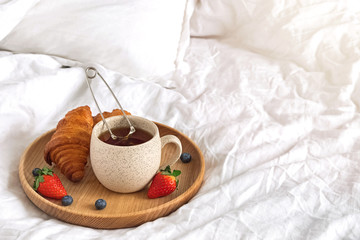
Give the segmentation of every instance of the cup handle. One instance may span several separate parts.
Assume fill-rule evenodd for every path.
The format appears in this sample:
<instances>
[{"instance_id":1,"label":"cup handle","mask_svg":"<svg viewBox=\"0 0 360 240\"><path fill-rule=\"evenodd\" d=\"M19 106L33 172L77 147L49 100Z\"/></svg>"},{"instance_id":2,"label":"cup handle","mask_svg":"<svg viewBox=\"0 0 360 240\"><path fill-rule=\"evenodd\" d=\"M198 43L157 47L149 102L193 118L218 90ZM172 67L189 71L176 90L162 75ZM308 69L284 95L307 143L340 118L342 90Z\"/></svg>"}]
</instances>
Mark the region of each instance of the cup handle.
<instances>
[{"instance_id":1,"label":"cup handle","mask_svg":"<svg viewBox=\"0 0 360 240\"><path fill-rule=\"evenodd\" d=\"M182 152L182 146L181 142L176 136L172 135L166 135L162 137L161 138L161 150L166 144L171 143L172 143L176 145L176 152L168 159L164 165L159 168L160 169L165 169L166 166L170 165L170 166L172 165L179 159Z\"/></svg>"}]
</instances>

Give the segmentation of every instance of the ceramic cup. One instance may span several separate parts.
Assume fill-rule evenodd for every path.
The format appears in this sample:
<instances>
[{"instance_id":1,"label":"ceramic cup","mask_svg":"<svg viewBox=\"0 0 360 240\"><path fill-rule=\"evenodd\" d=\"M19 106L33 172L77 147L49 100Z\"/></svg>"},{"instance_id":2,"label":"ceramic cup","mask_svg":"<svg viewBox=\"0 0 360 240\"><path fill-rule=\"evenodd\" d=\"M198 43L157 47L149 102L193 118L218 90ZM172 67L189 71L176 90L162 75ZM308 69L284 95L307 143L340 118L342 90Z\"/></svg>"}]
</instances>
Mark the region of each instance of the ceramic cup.
<instances>
[{"instance_id":1,"label":"ceramic cup","mask_svg":"<svg viewBox=\"0 0 360 240\"><path fill-rule=\"evenodd\" d=\"M129 193L138 191L144 188L151 180L158 170L174 163L178 160L182 151L182 146L180 141L175 135L167 135L160 138L158 127L151 121L141 117L130 115L128 118L136 129L141 129L145 130L151 134L152 138L148 141L141 144L130 146L117 146L108 144L99 139L100 134L108 131L102 120L94 126L91 137L90 152L90 161L95 175L102 185L113 191L123 193ZM161 159L161 152L163 147L168 143L172 143L176 145L176 152L166 160L164 165L160 167ZM105 118L111 130L119 127L128 127L128 124L124 117L120 116Z\"/></svg>"}]
</instances>

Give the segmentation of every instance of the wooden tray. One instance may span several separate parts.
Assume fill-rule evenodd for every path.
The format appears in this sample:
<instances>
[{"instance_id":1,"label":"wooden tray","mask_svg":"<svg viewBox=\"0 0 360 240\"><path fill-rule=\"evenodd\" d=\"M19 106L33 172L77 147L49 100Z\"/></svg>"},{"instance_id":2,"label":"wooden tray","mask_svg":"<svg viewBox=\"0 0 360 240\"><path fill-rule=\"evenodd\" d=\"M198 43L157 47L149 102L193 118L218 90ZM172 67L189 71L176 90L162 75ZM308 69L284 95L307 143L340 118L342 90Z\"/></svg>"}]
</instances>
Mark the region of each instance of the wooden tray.
<instances>
[{"instance_id":1,"label":"wooden tray","mask_svg":"<svg viewBox=\"0 0 360 240\"><path fill-rule=\"evenodd\" d=\"M192 140L180 132L163 124L156 123L159 129L161 136L169 134L176 135L182 143L183 148L183 152L189 152L192 156L192 161L186 164L179 161L171 168L183 171L179 177L179 183L178 190L167 196L155 199L148 199L147 194L147 188L135 193L125 194L116 193L109 190L102 186L93 173L90 162L86 165L85 176L79 183L74 183L70 181L54 166L54 171L60 178L68 194L72 196L75 201L69 206L62 206L61 200L55 200L43 197L32 189L34 178L31 171L36 167L42 168L47 165L43 157L44 146L50 139L54 131L54 129L42 135L29 145L22 155L19 167L19 178L24 191L30 200L39 208L46 213L65 222L88 227L104 229L112 229L129 227L133 227L169 214L189 201L198 191L202 183L205 170L204 158L201 151ZM100 198L105 199L107 203L107 207L102 210L96 210L95 205L95 201ZM171 143L164 147L162 155L162 160L176 149Z\"/></svg>"}]
</instances>

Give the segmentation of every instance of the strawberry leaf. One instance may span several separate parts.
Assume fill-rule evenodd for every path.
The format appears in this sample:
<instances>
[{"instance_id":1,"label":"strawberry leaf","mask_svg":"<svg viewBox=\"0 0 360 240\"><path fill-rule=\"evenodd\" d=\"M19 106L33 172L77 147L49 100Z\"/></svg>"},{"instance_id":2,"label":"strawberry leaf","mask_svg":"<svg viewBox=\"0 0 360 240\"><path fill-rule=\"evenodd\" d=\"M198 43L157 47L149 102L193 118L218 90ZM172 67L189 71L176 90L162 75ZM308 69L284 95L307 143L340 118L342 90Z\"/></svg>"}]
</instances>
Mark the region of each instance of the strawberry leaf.
<instances>
[{"instance_id":1,"label":"strawberry leaf","mask_svg":"<svg viewBox=\"0 0 360 240\"><path fill-rule=\"evenodd\" d=\"M180 175L181 173L181 171L179 170L174 170L172 174L175 178L176 177Z\"/></svg>"},{"instance_id":2,"label":"strawberry leaf","mask_svg":"<svg viewBox=\"0 0 360 240\"><path fill-rule=\"evenodd\" d=\"M46 167L44 167L40 170L42 171L38 171L38 176L36 176L34 181L33 188L36 191L38 188L40 183L45 181L44 180L43 175L49 175L53 176L53 170Z\"/></svg>"},{"instance_id":3,"label":"strawberry leaf","mask_svg":"<svg viewBox=\"0 0 360 240\"><path fill-rule=\"evenodd\" d=\"M179 170L173 170L173 172L171 172L171 169L169 165L164 169L166 170L160 170L162 174L163 175L172 176L176 177L180 175L181 173L181 171Z\"/></svg>"},{"instance_id":4,"label":"strawberry leaf","mask_svg":"<svg viewBox=\"0 0 360 240\"><path fill-rule=\"evenodd\" d=\"M42 172L41 170L41 175L49 175L53 176L53 170L46 167L43 167Z\"/></svg>"},{"instance_id":5,"label":"strawberry leaf","mask_svg":"<svg viewBox=\"0 0 360 240\"><path fill-rule=\"evenodd\" d=\"M36 177L34 182L33 189L36 191L38 189L40 182L44 182L44 179L42 175L40 175Z\"/></svg>"},{"instance_id":6,"label":"strawberry leaf","mask_svg":"<svg viewBox=\"0 0 360 240\"><path fill-rule=\"evenodd\" d=\"M167 166L166 167L163 171L162 169L161 172L163 172L164 175L167 175L169 172L171 175L171 169L169 165Z\"/></svg>"}]
</instances>

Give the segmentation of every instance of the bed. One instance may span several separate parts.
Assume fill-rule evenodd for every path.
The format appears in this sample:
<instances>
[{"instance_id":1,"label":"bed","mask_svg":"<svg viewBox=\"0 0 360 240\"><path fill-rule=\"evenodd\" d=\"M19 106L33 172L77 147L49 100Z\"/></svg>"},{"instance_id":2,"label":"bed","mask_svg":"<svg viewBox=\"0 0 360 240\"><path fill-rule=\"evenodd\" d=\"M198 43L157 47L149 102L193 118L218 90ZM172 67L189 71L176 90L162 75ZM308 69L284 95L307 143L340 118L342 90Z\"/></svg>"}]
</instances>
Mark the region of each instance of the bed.
<instances>
[{"instance_id":1,"label":"bed","mask_svg":"<svg viewBox=\"0 0 360 240\"><path fill-rule=\"evenodd\" d=\"M1 239L325 239L360 239L360 234L360 78L360 5L358 1L340 1L208 0L183 0L87 1L11 0L0 2L0 154L1 190L0 233ZM132 113L166 125L178 130L193 140L201 150L205 160L205 172L200 190L189 201L168 215L134 227L109 230L97 229L64 222L43 212L29 200L20 183L18 168L22 153L37 137L54 128L59 120L70 110L78 106L87 105L96 112L96 107L85 81L84 70L85 66L95 66L109 82L124 108ZM116 104L103 85L95 82L94 87L104 110L112 110Z\"/></svg>"}]
</instances>

